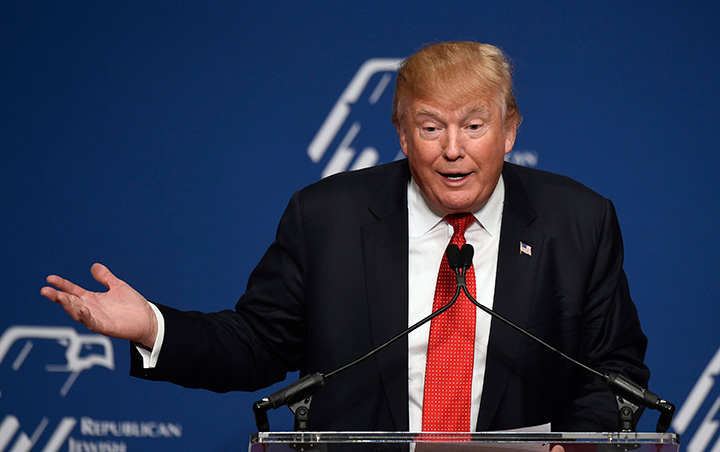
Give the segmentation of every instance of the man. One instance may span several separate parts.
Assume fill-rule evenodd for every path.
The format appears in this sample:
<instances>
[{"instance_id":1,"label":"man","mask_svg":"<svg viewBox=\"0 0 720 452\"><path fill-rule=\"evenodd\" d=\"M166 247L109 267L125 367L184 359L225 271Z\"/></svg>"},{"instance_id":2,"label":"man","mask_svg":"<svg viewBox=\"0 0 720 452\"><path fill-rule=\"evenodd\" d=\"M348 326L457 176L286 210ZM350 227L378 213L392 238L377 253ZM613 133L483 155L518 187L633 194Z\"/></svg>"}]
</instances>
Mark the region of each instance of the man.
<instances>
[{"instance_id":1,"label":"man","mask_svg":"<svg viewBox=\"0 0 720 452\"><path fill-rule=\"evenodd\" d=\"M399 70L392 116L406 160L328 178L295 193L280 223L275 240L251 275L246 290L233 311L206 314L153 305L98 263L91 274L110 290L92 293L54 275L41 294L58 303L75 319L96 332L133 341L132 375L218 391L259 389L284 378L288 371L329 372L359 357L436 309L444 267L440 262L450 238L476 246L472 269L476 299L570 355L603 372L618 372L645 386L650 373L642 363L646 345L622 268L622 242L612 203L570 179L504 163L504 155L511 151L521 117L511 90L511 68L502 52L491 45L455 41L428 46L409 58ZM443 333L433 333L442 327L428 325L353 368L330 378L313 400L311 427L318 430L501 430L548 424L555 431L616 431L618 411L612 395L598 378L579 370L485 314L467 310L468 300L460 300L440 318L452 319L461 308L470 319ZM428 418L436 388L456 387L442 378L464 373L472 380L450 402L464 405L460 427L435 427ZM448 358L437 335L458 333L466 354L462 370L430 364ZM464 223L462 233L449 226L460 217Z\"/></svg>"}]
</instances>

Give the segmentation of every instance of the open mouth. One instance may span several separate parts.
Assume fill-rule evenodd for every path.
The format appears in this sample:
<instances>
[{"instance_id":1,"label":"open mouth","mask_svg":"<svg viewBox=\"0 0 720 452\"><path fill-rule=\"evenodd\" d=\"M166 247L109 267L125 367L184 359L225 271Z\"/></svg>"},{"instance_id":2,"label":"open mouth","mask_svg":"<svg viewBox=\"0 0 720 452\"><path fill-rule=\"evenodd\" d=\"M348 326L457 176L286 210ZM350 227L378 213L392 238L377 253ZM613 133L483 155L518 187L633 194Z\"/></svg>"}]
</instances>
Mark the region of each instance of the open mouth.
<instances>
[{"instance_id":1,"label":"open mouth","mask_svg":"<svg viewBox=\"0 0 720 452\"><path fill-rule=\"evenodd\" d=\"M440 173L443 177L453 181L460 180L468 176L471 173Z\"/></svg>"}]
</instances>

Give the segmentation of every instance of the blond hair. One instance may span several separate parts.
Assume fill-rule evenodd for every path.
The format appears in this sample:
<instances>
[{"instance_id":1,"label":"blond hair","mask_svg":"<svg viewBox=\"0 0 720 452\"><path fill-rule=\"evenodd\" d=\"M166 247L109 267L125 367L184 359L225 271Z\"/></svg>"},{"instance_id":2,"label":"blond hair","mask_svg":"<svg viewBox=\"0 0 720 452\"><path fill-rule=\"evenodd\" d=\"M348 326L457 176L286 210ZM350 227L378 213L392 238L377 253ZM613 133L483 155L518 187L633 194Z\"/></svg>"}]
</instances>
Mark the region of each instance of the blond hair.
<instances>
[{"instance_id":1,"label":"blond hair","mask_svg":"<svg viewBox=\"0 0 720 452\"><path fill-rule=\"evenodd\" d=\"M497 103L502 113L504 124L520 125L522 118L512 92L512 66L502 50L492 45L465 41L454 41L428 45L404 61L399 68L393 102L392 122L396 127L400 125L409 106L415 99L424 98L454 102L475 98Z\"/></svg>"}]
</instances>

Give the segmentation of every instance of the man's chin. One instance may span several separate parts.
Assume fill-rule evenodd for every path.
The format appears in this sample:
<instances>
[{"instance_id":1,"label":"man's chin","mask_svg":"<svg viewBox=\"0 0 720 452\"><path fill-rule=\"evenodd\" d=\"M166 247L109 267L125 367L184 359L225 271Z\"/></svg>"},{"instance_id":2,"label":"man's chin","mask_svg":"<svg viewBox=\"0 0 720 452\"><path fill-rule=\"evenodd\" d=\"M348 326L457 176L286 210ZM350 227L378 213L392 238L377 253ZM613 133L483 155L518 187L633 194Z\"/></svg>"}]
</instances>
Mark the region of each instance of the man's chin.
<instances>
[{"instance_id":1,"label":"man's chin","mask_svg":"<svg viewBox=\"0 0 720 452\"><path fill-rule=\"evenodd\" d=\"M480 206L480 203L464 202L440 202L437 207L444 215L462 213L470 212L474 212L478 210Z\"/></svg>"}]
</instances>

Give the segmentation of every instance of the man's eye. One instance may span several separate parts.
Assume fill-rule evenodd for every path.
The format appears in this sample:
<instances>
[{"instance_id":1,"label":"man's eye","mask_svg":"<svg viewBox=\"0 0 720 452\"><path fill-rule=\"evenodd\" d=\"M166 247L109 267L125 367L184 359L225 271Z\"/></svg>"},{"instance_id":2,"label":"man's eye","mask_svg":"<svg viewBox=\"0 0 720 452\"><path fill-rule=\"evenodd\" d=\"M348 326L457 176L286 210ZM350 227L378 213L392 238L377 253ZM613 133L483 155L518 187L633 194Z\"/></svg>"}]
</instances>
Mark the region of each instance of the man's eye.
<instances>
[{"instance_id":1,"label":"man's eye","mask_svg":"<svg viewBox=\"0 0 720 452\"><path fill-rule=\"evenodd\" d=\"M480 124L470 124L469 126L468 124L468 129L472 131L476 131L481 129L480 128L483 126Z\"/></svg>"},{"instance_id":2,"label":"man's eye","mask_svg":"<svg viewBox=\"0 0 720 452\"><path fill-rule=\"evenodd\" d=\"M423 129L427 132L434 132L438 129L436 128L438 127L428 126Z\"/></svg>"}]
</instances>

